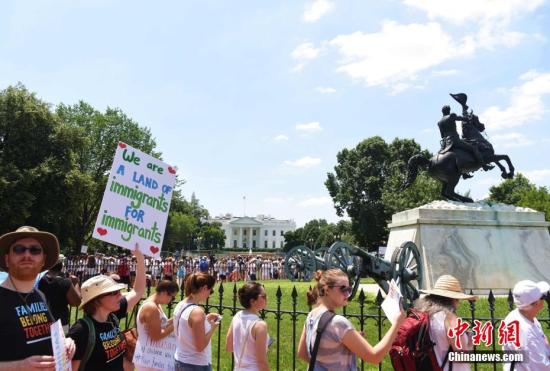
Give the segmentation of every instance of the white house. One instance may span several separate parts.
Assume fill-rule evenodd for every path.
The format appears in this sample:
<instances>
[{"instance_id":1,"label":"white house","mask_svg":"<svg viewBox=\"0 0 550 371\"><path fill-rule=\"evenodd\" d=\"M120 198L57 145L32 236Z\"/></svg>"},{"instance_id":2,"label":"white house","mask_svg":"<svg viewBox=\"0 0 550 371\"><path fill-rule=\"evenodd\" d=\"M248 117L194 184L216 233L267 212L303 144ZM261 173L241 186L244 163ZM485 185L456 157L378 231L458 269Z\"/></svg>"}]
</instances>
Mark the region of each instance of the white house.
<instances>
[{"instance_id":1,"label":"white house","mask_svg":"<svg viewBox=\"0 0 550 371\"><path fill-rule=\"evenodd\" d=\"M230 214L219 216L207 220L210 222L220 222L226 235L225 244L225 248L258 249L258 248L269 249L282 248L284 244L284 233L296 230L296 223L292 220L279 220L269 216L261 215L254 217L237 217Z\"/></svg>"}]
</instances>

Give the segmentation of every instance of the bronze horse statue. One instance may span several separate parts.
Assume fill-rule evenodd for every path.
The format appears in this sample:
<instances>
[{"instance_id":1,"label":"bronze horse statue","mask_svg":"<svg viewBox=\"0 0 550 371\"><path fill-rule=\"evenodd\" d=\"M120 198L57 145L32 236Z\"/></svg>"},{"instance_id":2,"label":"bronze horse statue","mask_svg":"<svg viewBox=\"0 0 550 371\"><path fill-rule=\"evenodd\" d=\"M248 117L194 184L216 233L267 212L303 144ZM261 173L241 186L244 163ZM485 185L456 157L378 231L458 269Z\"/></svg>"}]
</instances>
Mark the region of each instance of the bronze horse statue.
<instances>
[{"instance_id":1,"label":"bronze horse statue","mask_svg":"<svg viewBox=\"0 0 550 371\"><path fill-rule=\"evenodd\" d=\"M408 162L406 179L402 187L407 188L413 184L417 177L419 168L425 168L430 176L442 183L441 195L450 200L465 202L474 202L471 198L465 197L460 195L455 192L455 188L459 181L461 176L466 179L472 177L469 174L478 170L482 167L487 168L488 164L493 163L497 165L501 171L501 177L505 179L513 178L514 174L514 167L508 155L495 154L493 147L481 134L485 128L476 115L467 112L468 107L465 102L467 98L465 94L450 94L463 106L463 115L466 120L462 122L462 140L467 143L476 147L481 155L483 162L479 162L472 153L460 148L454 148L448 151L441 151L433 156L429 159L420 154L412 156ZM504 160L508 166L508 171L499 161Z\"/></svg>"}]
</instances>

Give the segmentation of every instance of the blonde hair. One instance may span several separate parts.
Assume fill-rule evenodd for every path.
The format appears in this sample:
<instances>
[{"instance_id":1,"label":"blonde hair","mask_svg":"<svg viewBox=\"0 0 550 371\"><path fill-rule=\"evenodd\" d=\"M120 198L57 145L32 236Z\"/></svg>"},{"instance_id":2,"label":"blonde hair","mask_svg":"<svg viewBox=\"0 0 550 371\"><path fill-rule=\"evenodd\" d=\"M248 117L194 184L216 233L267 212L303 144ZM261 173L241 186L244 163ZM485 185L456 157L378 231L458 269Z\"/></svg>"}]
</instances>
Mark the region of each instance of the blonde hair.
<instances>
[{"instance_id":1,"label":"blonde hair","mask_svg":"<svg viewBox=\"0 0 550 371\"><path fill-rule=\"evenodd\" d=\"M347 275L342 270L334 268L335 269L331 269L323 271L319 270L315 272L314 279L317 283L315 287L309 290L307 294L308 301L309 306L314 304L319 296L324 296L324 287L329 286L336 285L338 280L339 279L344 277L347 278ZM310 302L313 304L309 304Z\"/></svg>"}]
</instances>

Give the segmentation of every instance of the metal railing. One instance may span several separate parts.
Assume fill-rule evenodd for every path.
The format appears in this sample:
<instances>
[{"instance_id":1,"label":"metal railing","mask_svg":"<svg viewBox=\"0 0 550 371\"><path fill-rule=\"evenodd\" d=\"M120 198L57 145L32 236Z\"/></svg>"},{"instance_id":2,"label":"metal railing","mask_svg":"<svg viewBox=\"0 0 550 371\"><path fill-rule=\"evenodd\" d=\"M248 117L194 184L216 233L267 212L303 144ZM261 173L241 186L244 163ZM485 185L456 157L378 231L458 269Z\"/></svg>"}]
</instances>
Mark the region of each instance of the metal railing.
<instances>
[{"instance_id":1,"label":"metal railing","mask_svg":"<svg viewBox=\"0 0 550 371\"><path fill-rule=\"evenodd\" d=\"M308 312L298 310L298 292L295 286L290 291L290 304L292 310L281 310L283 294L288 296L288 292L283 292L279 286L276 291L275 298L275 308L264 309L259 313L262 319L274 319L276 324L274 329L270 327L269 331L275 338L276 370L296 370L297 364L297 355L298 337ZM361 289L357 298L358 310L350 314L345 306L342 310L342 315L359 325L357 330L363 332L369 320L374 322L377 329L377 342L381 339L388 322L381 308L383 297L380 290L376 296L373 303L365 294ZM238 306L237 283L221 283L217 290L217 304L208 299L203 306L207 313L214 311L221 314L225 317L228 313L232 317L243 308ZM479 320L485 322L490 321L493 326L493 339L498 339L495 335L500 320L505 319L496 315L496 307L497 301L491 289L488 296L480 298L477 302L470 302L469 307L470 316L462 319L473 325L473 320ZM281 365L281 344L279 340L283 338L287 339L290 335L292 344L291 350L292 356L291 365ZM220 366L222 347L222 325L218 329L217 344L213 345L213 369L220 370ZM550 329L550 298L546 297L545 317L537 317L546 329ZM121 321L121 326L124 330L133 325L139 304L133 310L125 320ZM487 303L489 315L484 317L476 316L477 307L485 299ZM184 296L182 286L178 300L167 305L167 314L170 318L174 307ZM290 319L292 326L291 333L281 333L281 323ZM506 308L507 312L511 311L514 307L512 294L510 290L506 299ZM229 303L224 302L224 293L228 285L232 289L232 294ZM71 325L81 314L80 312L74 313L74 308L71 308ZM503 364L494 362L490 368L494 370L501 369ZM490 349L483 349L494 352L499 351L495 340ZM477 371L481 366L477 363L472 363L472 368ZM366 364L361 360L359 368L365 370ZM152 293L150 284L147 288L147 297ZM234 363L233 357L231 357L231 370L233 369ZM384 369L382 363L378 367L379 371ZM499 300L498 304L503 305L503 301ZM391 369L391 365L384 368ZM475 352L479 347L474 347Z\"/></svg>"}]
</instances>

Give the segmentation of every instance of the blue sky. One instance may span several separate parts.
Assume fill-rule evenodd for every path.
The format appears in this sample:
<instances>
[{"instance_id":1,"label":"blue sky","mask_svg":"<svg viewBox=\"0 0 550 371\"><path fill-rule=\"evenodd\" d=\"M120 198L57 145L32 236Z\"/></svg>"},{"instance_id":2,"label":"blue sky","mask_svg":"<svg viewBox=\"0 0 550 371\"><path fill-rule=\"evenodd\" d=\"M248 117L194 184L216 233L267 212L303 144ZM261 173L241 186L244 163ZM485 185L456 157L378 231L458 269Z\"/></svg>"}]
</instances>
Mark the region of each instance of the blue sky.
<instances>
[{"instance_id":1,"label":"blue sky","mask_svg":"<svg viewBox=\"0 0 550 371\"><path fill-rule=\"evenodd\" d=\"M313 218L338 220L323 182L336 163L336 153L376 134L390 141L395 137L412 138L434 153L439 147L437 125L442 104L450 104L457 114L461 109L447 94L451 92L467 92L470 106L481 117L497 153L509 154L517 169L539 185L550 186L550 131L548 126L550 99L550 0L473 0L453 1L431 0L352 1L308 0L276 1L68 1L0 2L0 88L19 81L51 104L72 104L82 99L103 111L107 106L118 107L142 125L150 127L165 161L177 166L185 181L184 194L194 192L213 215L228 212L242 216L246 194L246 215L269 214L278 218L293 219L300 225ZM500 183L497 169L460 183L458 191L470 190L475 199L487 196L490 185Z\"/></svg>"}]
</instances>

